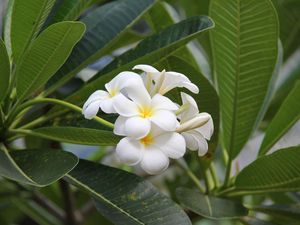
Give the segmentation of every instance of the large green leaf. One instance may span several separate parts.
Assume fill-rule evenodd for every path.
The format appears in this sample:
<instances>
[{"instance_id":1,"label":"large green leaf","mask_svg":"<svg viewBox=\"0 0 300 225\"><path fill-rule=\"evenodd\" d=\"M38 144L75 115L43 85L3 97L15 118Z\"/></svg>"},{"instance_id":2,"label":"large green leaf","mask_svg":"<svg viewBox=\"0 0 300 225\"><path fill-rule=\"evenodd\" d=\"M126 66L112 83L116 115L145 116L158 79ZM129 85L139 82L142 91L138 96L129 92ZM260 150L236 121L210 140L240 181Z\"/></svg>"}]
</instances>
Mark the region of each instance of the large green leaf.
<instances>
[{"instance_id":1,"label":"large green leaf","mask_svg":"<svg viewBox=\"0 0 300 225\"><path fill-rule=\"evenodd\" d=\"M56 0L38 0L40 1L32 0L14 0L11 6L11 11L9 20L10 24L8 25L10 29L5 31L9 33L9 38L7 35L8 40L5 42L10 42L12 49L12 56L16 61L30 45L35 38L38 34L53 5Z\"/></svg>"},{"instance_id":2,"label":"large green leaf","mask_svg":"<svg viewBox=\"0 0 300 225\"><path fill-rule=\"evenodd\" d=\"M117 144L120 139L119 137L115 135L110 131L99 130L86 128L70 127L42 127L44 128L39 128L32 131L26 130L28 131L23 131L23 134L29 135L57 141L69 143L86 145L105 146L112 146Z\"/></svg>"},{"instance_id":3,"label":"large green leaf","mask_svg":"<svg viewBox=\"0 0 300 225\"><path fill-rule=\"evenodd\" d=\"M300 22L299 24L300 16L300 5L298 0L273 0L275 6L276 6L280 22L280 37L283 43L284 51L284 55L285 59L289 57L296 49L300 47L300 42L299 38L300 32Z\"/></svg>"},{"instance_id":4,"label":"large green leaf","mask_svg":"<svg viewBox=\"0 0 300 225\"><path fill-rule=\"evenodd\" d=\"M187 62L174 56L170 56L167 60L168 69L174 71L182 73L189 77L190 80L199 87L200 91L199 94L188 93L193 96L197 103L199 107L200 112L208 112L212 116L214 124L214 133L209 144L209 150L204 159L206 162L210 162L213 158L214 152L217 146L218 141L219 121L219 99L217 94L214 88L210 83L197 69L192 66Z\"/></svg>"},{"instance_id":5,"label":"large green leaf","mask_svg":"<svg viewBox=\"0 0 300 225\"><path fill-rule=\"evenodd\" d=\"M77 22L61 22L51 26L43 32L41 34L32 44L20 62L16 70L17 84L17 93L19 98L21 99L28 96L32 92L44 85L48 80L63 64L71 52L72 49L82 36L84 32L85 28L84 24Z\"/></svg>"},{"instance_id":6,"label":"large green leaf","mask_svg":"<svg viewBox=\"0 0 300 225\"><path fill-rule=\"evenodd\" d=\"M206 16L196 16L180 22L169 27L156 34L145 39L134 49L127 52L119 57L106 67L106 69L99 74L89 83L83 86L83 88L76 92L74 94L67 98L69 102L80 104L94 91L103 88L105 83L107 82L120 72L126 70L131 69L135 65L142 63L152 64L164 59L176 51L180 47L187 43L204 31L213 28L214 25L212 20Z\"/></svg>"},{"instance_id":7,"label":"large green leaf","mask_svg":"<svg viewBox=\"0 0 300 225\"><path fill-rule=\"evenodd\" d=\"M273 145L296 123L300 118L300 81L298 81L295 85L277 113L267 128L265 136L261 145L259 154L262 155L268 152Z\"/></svg>"},{"instance_id":8,"label":"large green leaf","mask_svg":"<svg viewBox=\"0 0 300 225\"><path fill-rule=\"evenodd\" d=\"M78 158L72 154L64 151L51 149L45 150L24 150L12 151L8 152L5 147L1 147L0 154L0 176L1 176L20 182L36 186L45 186L50 184L59 179L67 173L74 168L74 167L78 162Z\"/></svg>"},{"instance_id":9,"label":"large green leaf","mask_svg":"<svg viewBox=\"0 0 300 225\"><path fill-rule=\"evenodd\" d=\"M295 191L300 189L300 169L299 165L300 155L300 146L279 150L274 153L270 155L264 156L258 159L242 170L237 176L235 184L237 192L255 193L276 192Z\"/></svg>"},{"instance_id":10,"label":"large green leaf","mask_svg":"<svg viewBox=\"0 0 300 225\"><path fill-rule=\"evenodd\" d=\"M277 57L278 25L276 12L270 0L236 0L230 1L216 0L212 0L210 10L210 15L216 23L216 27L211 33L211 38L213 53L215 74L220 98L221 118L223 131L222 134L224 146L229 153L230 157L234 158L240 151L250 135L253 129L255 122L265 98Z\"/></svg>"},{"instance_id":11,"label":"large green leaf","mask_svg":"<svg viewBox=\"0 0 300 225\"><path fill-rule=\"evenodd\" d=\"M192 211L204 217L215 219L230 219L237 218L248 215L248 211L241 203L235 202L231 200L219 198L211 196L201 194L200 192L185 188L177 188L176 193L177 197L183 206Z\"/></svg>"},{"instance_id":12,"label":"large green leaf","mask_svg":"<svg viewBox=\"0 0 300 225\"><path fill-rule=\"evenodd\" d=\"M3 100L7 93L9 87L10 79L10 62L6 47L5 46L5 45L1 38L0 40L0 104L2 100Z\"/></svg>"},{"instance_id":13,"label":"large green leaf","mask_svg":"<svg viewBox=\"0 0 300 225\"><path fill-rule=\"evenodd\" d=\"M80 160L79 164L66 177L69 182L92 195L95 199L97 208L103 215L117 225L147 225L172 225L176 224L185 225L192 225L188 217L181 208L168 198L156 190L150 183L135 175L121 170L109 167L84 160Z\"/></svg>"},{"instance_id":14,"label":"large green leaf","mask_svg":"<svg viewBox=\"0 0 300 225\"><path fill-rule=\"evenodd\" d=\"M66 0L62 1L57 1L55 8L56 8L54 14L55 14L53 18L52 22L68 21L77 20L80 15L83 11L94 3L94 0Z\"/></svg>"},{"instance_id":15,"label":"large green leaf","mask_svg":"<svg viewBox=\"0 0 300 225\"><path fill-rule=\"evenodd\" d=\"M77 44L68 60L65 64L55 75L50 81L50 85L58 81L61 85L71 78L82 69L97 59L106 54L110 51L111 47L113 47L122 36L143 14L147 10L154 4L155 0L117 0L119 1L114 1L98 8L90 13L80 21L86 24L87 30L81 41Z\"/></svg>"},{"instance_id":16,"label":"large green leaf","mask_svg":"<svg viewBox=\"0 0 300 225\"><path fill-rule=\"evenodd\" d=\"M247 218L244 218L242 222L246 225L279 225L268 221L260 220L255 218L251 218L245 217Z\"/></svg>"},{"instance_id":17,"label":"large green leaf","mask_svg":"<svg viewBox=\"0 0 300 225\"><path fill-rule=\"evenodd\" d=\"M276 79L275 91L271 104L271 105L268 110L266 117L266 119L272 119L274 116L278 111L281 105L288 95L293 87L294 87L296 81L300 79L300 63L299 65L300 57L300 47L295 53L288 58L282 66L280 70L280 73L277 80Z\"/></svg>"},{"instance_id":18,"label":"large green leaf","mask_svg":"<svg viewBox=\"0 0 300 225\"><path fill-rule=\"evenodd\" d=\"M176 14L176 10L170 5L165 2L160 2L154 6L148 13L146 18L151 27L153 31L158 32L164 29L169 26L173 25L180 18L178 14ZM187 46L183 46L180 50L177 51L173 54L181 58L186 59L192 65L196 68L198 67L197 63L189 48Z\"/></svg>"}]
</instances>

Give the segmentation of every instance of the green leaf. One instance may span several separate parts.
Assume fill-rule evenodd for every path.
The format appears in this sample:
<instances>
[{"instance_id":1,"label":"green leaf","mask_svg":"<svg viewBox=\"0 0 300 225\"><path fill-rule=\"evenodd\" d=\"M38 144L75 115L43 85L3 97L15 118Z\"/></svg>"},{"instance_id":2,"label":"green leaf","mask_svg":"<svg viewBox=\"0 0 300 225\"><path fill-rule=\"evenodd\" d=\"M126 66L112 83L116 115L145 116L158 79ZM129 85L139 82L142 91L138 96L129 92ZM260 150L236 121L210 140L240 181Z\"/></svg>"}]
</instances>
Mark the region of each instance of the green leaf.
<instances>
[{"instance_id":1,"label":"green leaf","mask_svg":"<svg viewBox=\"0 0 300 225\"><path fill-rule=\"evenodd\" d=\"M59 179L75 167L78 162L78 158L74 155L70 153L59 150L50 149L46 150L24 150L12 151L8 152L3 146L0 151L0 175L7 178L20 182L36 186L46 186L54 182Z\"/></svg>"},{"instance_id":2,"label":"green leaf","mask_svg":"<svg viewBox=\"0 0 300 225\"><path fill-rule=\"evenodd\" d=\"M207 218L216 219L232 219L237 218L248 215L248 211L241 203L235 202L231 200L219 198L212 196L204 195L197 191L185 188L178 188L176 191L176 195L178 199L184 207L194 212L195 213Z\"/></svg>"},{"instance_id":3,"label":"green leaf","mask_svg":"<svg viewBox=\"0 0 300 225\"><path fill-rule=\"evenodd\" d=\"M33 201L28 199L25 199L14 197L11 201L18 209L28 216L38 224L41 225L62 225L62 222L60 221L43 208L39 205Z\"/></svg>"},{"instance_id":4,"label":"green leaf","mask_svg":"<svg viewBox=\"0 0 300 225\"><path fill-rule=\"evenodd\" d=\"M86 128L68 127L42 127L44 128L39 128L32 131L27 131L23 134L44 138L61 142L86 145L105 146L115 146L119 141L121 139L110 131L99 130Z\"/></svg>"},{"instance_id":5,"label":"green leaf","mask_svg":"<svg viewBox=\"0 0 300 225\"><path fill-rule=\"evenodd\" d=\"M272 4L269 0L236 0L232 1L212 0L210 10L210 15L216 23L216 27L211 33L211 40L213 52L214 64L217 86L219 90L222 126L223 130L222 134L224 147L229 153L230 158L237 156L252 132L254 126L267 92L269 82L271 78L277 58L278 34L278 24L276 12Z\"/></svg>"},{"instance_id":6,"label":"green leaf","mask_svg":"<svg viewBox=\"0 0 300 225\"><path fill-rule=\"evenodd\" d=\"M214 88L206 78L196 69L187 62L174 56L172 56L167 59L168 70L176 71L184 74L189 77L190 80L199 87L200 91L199 94L195 94L189 93L196 101L199 107L200 112L208 112L212 116L214 124L214 133L211 139L208 143L209 143L209 150L207 155L202 159L206 162L210 162L213 158L215 149L216 149L218 141L219 121L219 101L218 96Z\"/></svg>"},{"instance_id":7,"label":"green leaf","mask_svg":"<svg viewBox=\"0 0 300 225\"><path fill-rule=\"evenodd\" d=\"M300 42L299 38L300 32L300 26L299 22L300 18L300 5L298 0L273 0L275 6L276 6L280 22L280 37L282 41L284 49L284 57L285 59L289 57L296 49L300 47Z\"/></svg>"},{"instance_id":8,"label":"green leaf","mask_svg":"<svg viewBox=\"0 0 300 225\"><path fill-rule=\"evenodd\" d=\"M259 154L261 155L266 154L275 143L300 119L300 81L298 81L295 85L277 113L267 128L265 136L261 145Z\"/></svg>"},{"instance_id":9,"label":"green leaf","mask_svg":"<svg viewBox=\"0 0 300 225\"><path fill-rule=\"evenodd\" d=\"M9 88L10 78L10 62L9 57L4 43L1 38L0 41L0 104L5 97Z\"/></svg>"},{"instance_id":10,"label":"green leaf","mask_svg":"<svg viewBox=\"0 0 300 225\"><path fill-rule=\"evenodd\" d=\"M126 32L143 14L146 11L154 4L155 0L117 0L119 1L114 1L98 8L90 13L80 21L86 24L87 30L81 41L77 44L68 60L65 64L55 75L50 81L50 85L58 81L60 85L64 83L71 78L82 69L91 63L108 53L110 50Z\"/></svg>"},{"instance_id":11,"label":"green leaf","mask_svg":"<svg viewBox=\"0 0 300 225\"><path fill-rule=\"evenodd\" d=\"M266 119L272 119L274 116L278 111L281 105L286 98L297 81L298 80L300 80L300 66L299 62L300 58L300 47L296 52L287 59L283 65L280 70L280 73L277 80L276 79L275 91L271 104L271 105L268 110L266 117Z\"/></svg>"},{"instance_id":12,"label":"green leaf","mask_svg":"<svg viewBox=\"0 0 300 225\"><path fill-rule=\"evenodd\" d=\"M252 210L274 216L275 217L283 217L291 219L297 219L299 222L300 218L300 206L299 204L289 205L283 205L273 204L275 205L270 205L266 206L262 205L263 206L256 206L250 209Z\"/></svg>"},{"instance_id":13,"label":"green leaf","mask_svg":"<svg viewBox=\"0 0 300 225\"><path fill-rule=\"evenodd\" d=\"M12 7L9 22L10 22L9 29L10 27L9 36L7 42L11 42L12 52L12 56L16 62L18 60L36 37L38 34L45 20L50 12L52 7L54 4L55 0L38 0L40 1L32 0L14 0Z\"/></svg>"},{"instance_id":14,"label":"green leaf","mask_svg":"<svg viewBox=\"0 0 300 225\"><path fill-rule=\"evenodd\" d=\"M165 29L167 27L172 25L178 21L179 15L176 14L176 10L170 5L165 2L159 2L150 10L149 11L146 18L151 27L153 31L158 32L161 30ZM180 50L174 53L174 55L178 56L179 58L183 58L190 62L190 64L197 68L197 63L191 52L187 46L183 46Z\"/></svg>"},{"instance_id":15,"label":"green leaf","mask_svg":"<svg viewBox=\"0 0 300 225\"><path fill-rule=\"evenodd\" d=\"M78 104L82 103L93 92L103 87L105 83L112 79L115 75L122 71L132 69L134 65L147 62L147 64L152 64L164 59L176 51L180 47L187 43L204 31L213 28L214 25L212 20L206 16L196 16L180 22L169 27L154 35L147 38L140 42L136 48L127 52L119 57L104 69L106 70L95 76L97 77L89 83L83 86L83 88L76 92L74 94L67 98L67 101Z\"/></svg>"},{"instance_id":16,"label":"green leaf","mask_svg":"<svg viewBox=\"0 0 300 225\"><path fill-rule=\"evenodd\" d=\"M19 98L22 99L26 97L34 91L35 91L46 83L51 76L61 67L71 52L72 49L82 36L85 30L84 24L77 22L61 22L51 26L43 32L39 36L32 44L20 62L16 70L17 84L17 93Z\"/></svg>"},{"instance_id":17,"label":"green leaf","mask_svg":"<svg viewBox=\"0 0 300 225\"><path fill-rule=\"evenodd\" d=\"M66 0L62 1L57 1L57 6L55 7L59 8L55 11L55 15L53 19L53 23L64 21L70 21L77 20L80 15L83 11L94 3L94 0Z\"/></svg>"},{"instance_id":18,"label":"green leaf","mask_svg":"<svg viewBox=\"0 0 300 225\"><path fill-rule=\"evenodd\" d=\"M171 200L156 190L150 183L135 175L121 170L105 166L84 160L80 160L80 161L76 168L67 175L66 177L69 182L92 195L96 201L96 207L104 216L117 225L140 225L144 224L151 225L172 225L176 224L185 225L192 225L188 217L181 208Z\"/></svg>"},{"instance_id":19,"label":"green leaf","mask_svg":"<svg viewBox=\"0 0 300 225\"><path fill-rule=\"evenodd\" d=\"M300 148L298 145L297 147L293 147L279 150L272 154L271 155L263 156L252 163L242 170L238 175L236 179L235 185L236 189L235 192L246 193L250 194L272 192L278 192L295 191L300 190L300 170L299 166L300 156Z\"/></svg>"}]
</instances>

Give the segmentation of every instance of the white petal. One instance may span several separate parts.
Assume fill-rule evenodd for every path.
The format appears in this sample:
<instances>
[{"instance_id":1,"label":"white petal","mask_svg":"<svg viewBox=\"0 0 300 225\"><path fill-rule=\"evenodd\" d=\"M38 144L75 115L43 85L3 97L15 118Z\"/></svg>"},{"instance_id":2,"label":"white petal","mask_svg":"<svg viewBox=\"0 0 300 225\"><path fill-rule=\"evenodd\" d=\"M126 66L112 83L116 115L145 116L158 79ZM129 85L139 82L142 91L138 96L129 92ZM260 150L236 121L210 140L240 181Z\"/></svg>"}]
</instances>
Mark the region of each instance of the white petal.
<instances>
[{"instance_id":1,"label":"white petal","mask_svg":"<svg viewBox=\"0 0 300 225\"><path fill-rule=\"evenodd\" d=\"M208 149L208 144L206 140L202 137L203 138L199 138L197 139L198 145L198 154L199 156L203 156L207 153Z\"/></svg>"},{"instance_id":2,"label":"white petal","mask_svg":"<svg viewBox=\"0 0 300 225\"><path fill-rule=\"evenodd\" d=\"M155 145L159 148L169 157L175 159L181 158L185 154L186 148L186 144L184 139L183 136L175 132L168 132L164 134L156 137L155 140Z\"/></svg>"},{"instance_id":3,"label":"white petal","mask_svg":"<svg viewBox=\"0 0 300 225\"><path fill-rule=\"evenodd\" d=\"M211 118L210 114L206 113L200 113L194 117L182 123L181 121L180 126L175 130L180 133L186 131L193 130L201 127L205 125Z\"/></svg>"},{"instance_id":4,"label":"white petal","mask_svg":"<svg viewBox=\"0 0 300 225\"><path fill-rule=\"evenodd\" d=\"M101 102L103 101L99 100L98 101L94 101L88 105L83 109L82 113L86 119L91 119L96 116L99 110Z\"/></svg>"},{"instance_id":5,"label":"white petal","mask_svg":"<svg viewBox=\"0 0 300 225\"><path fill-rule=\"evenodd\" d=\"M158 110L154 112L153 116L149 118L151 121L161 128L166 131L175 131L175 130L177 126L177 119L175 114L169 111L165 110Z\"/></svg>"},{"instance_id":6,"label":"white petal","mask_svg":"<svg viewBox=\"0 0 300 225\"><path fill-rule=\"evenodd\" d=\"M195 131L189 131L191 132L187 132L184 134L189 134L192 138L193 136L194 141L198 142L197 143L197 147L198 153L199 156L203 156L207 153L208 149L208 145L207 142L203 136L199 133Z\"/></svg>"},{"instance_id":7,"label":"white petal","mask_svg":"<svg viewBox=\"0 0 300 225\"><path fill-rule=\"evenodd\" d=\"M114 127L114 131L113 129L114 134L122 136L126 136L125 127L125 123L128 118L120 116L119 116L115 122Z\"/></svg>"},{"instance_id":8,"label":"white petal","mask_svg":"<svg viewBox=\"0 0 300 225\"><path fill-rule=\"evenodd\" d=\"M116 153L121 162L125 163L129 165L134 165L138 164L141 160L143 156L143 146L137 141L126 137L122 139L121 139L119 143L117 144L116 149Z\"/></svg>"},{"instance_id":9,"label":"white petal","mask_svg":"<svg viewBox=\"0 0 300 225\"><path fill-rule=\"evenodd\" d=\"M119 115L127 117L135 116L139 115L139 113L137 105L132 101L127 98L122 94L118 94L118 95L114 97L114 103L113 101L114 108Z\"/></svg>"},{"instance_id":10,"label":"white petal","mask_svg":"<svg viewBox=\"0 0 300 225\"><path fill-rule=\"evenodd\" d=\"M139 64L141 65L137 65L133 67L133 70L141 70L147 73L158 73L159 71L155 68L149 65L143 64Z\"/></svg>"},{"instance_id":11,"label":"white petal","mask_svg":"<svg viewBox=\"0 0 300 225\"><path fill-rule=\"evenodd\" d=\"M198 93L199 91L198 87L196 85L192 84L190 80L184 75L180 73L170 71L165 73L165 78L162 84L160 91L161 94L165 94L166 93L172 89L176 87L184 87L193 92L194 93Z\"/></svg>"},{"instance_id":12,"label":"white petal","mask_svg":"<svg viewBox=\"0 0 300 225\"><path fill-rule=\"evenodd\" d=\"M131 85L131 83L135 81L136 80L141 80L140 75L137 75L139 74L132 72L126 71L120 73L109 82L110 83L105 84L105 87L110 94L112 92L116 94L118 93L124 88Z\"/></svg>"},{"instance_id":13,"label":"white petal","mask_svg":"<svg viewBox=\"0 0 300 225\"><path fill-rule=\"evenodd\" d=\"M130 117L132 118L128 118L125 123L125 130L126 136L128 136L132 137L136 139L140 139L144 137L150 132L151 126L151 122L147 119L146 119L139 117Z\"/></svg>"},{"instance_id":14,"label":"white petal","mask_svg":"<svg viewBox=\"0 0 300 225\"><path fill-rule=\"evenodd\" d=\"M91 103L109 98L109 94L106 92L102 90L97 90L99 91L96 91L92 94L91 94L83 106L83 110L85 110Z\"/></svg>"},{"instance_id":15,"label":"white petal","mask_svg":"<svg viewBox=\"0 0 300 225\"><path fill-rule=\"evenodd\" d=\"M184 111L182 112L181 117L181 122L184 122L194 117L199 113L198 106L196 102L193 97L183 92L181 92L181 96L182 102L183 105L187 105L188 108Z\"/></svg>"},{"instance_id":16,"label":"white petal","mask_svg":"<svg viewBox=\"0 0 300 225\"><path fill-rule=\"evenodd\" d=\"M178 106L174 103L168 98L159 94L156 94L152 99L152 100L151 104L154 109L157 109L174 110L174 111L178 109Z\"/></svg>"},{"instance_id":17,"label":"white petal","mask_svg":"<svg viewBox=\"0 0 300 225\"><path fill-rule=\"evenodd\" d=\"M210 140L211 137L213 133L214 129L213 121L211 117L208 122L199 128L198 128L194 130L200 133L204 136L205 139Z\"/></svg>"},{"instance_id":18,"label":"white petal","mask_svg":"<svg viewBox=\"0 0 300 225\"><path fill-rule=\"evenodd\" d=\"M108 114L112 113L116 113L116 110L114 108L114 98L115 97L111 98L101 101L100 107L102 111Z\"/></svg>"},{"instance_id":19,"label":"white petal","mask_svg":"<svg viewBox=\"0 0 300 225\"><path fill-rule=\"evenodd\" d=\"M193 135L192 135L187 132L183 132L182 134L185 139L187 148L193 151L199 150L198 149L198 143L195 139Z\"/></svg>"},{"instance_id":20,"label":"white petal","mask_svg":"<svg viewBox=\"0 0 300 225\"><path fill-rule=\"evenodd\" d=\"M128 86L125 88L124 89L129 97L131 99L139 106L150 106L151 102L151 97L146 88L142 79L140 81L134 80L136 81L132 82L130 86Z\"/></svg>"},{"instance_id":21,"label":"white petal","mask_svg":"<svg viewBox=\"0 0 300 225\"><path fill-rule=\"evenodd\" d=\"M152 148L150 149L145 149L143 158L141 162L141 167L148 173L153 175L161 173L168 168L169 163L169 159L168 158L162 151Z\"/></svg>"}]
</instances>

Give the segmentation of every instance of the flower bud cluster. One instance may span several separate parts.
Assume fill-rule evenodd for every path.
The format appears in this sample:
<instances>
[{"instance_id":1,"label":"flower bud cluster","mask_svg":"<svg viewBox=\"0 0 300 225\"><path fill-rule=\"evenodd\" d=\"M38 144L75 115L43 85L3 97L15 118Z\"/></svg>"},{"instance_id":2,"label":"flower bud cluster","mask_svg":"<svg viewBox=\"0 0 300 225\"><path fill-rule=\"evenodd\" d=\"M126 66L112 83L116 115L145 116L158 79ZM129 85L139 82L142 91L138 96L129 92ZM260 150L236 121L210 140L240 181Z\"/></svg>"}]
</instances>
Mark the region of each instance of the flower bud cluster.
<instances>
[{"instance_id":1,"label":"flower bud cluster","mask_svg":"<svg viewBox=\"0 0 300 225\"><path fill-rule=\"evenodd\" d=\"M137 65L132 69L142 71L142 75L132 72L122 72L105 85L105 90L98 90L91 95L83 106L83 113L86 119L91 119L97 114L100 109L106 113L117 113L118 117L114 125L114 134L124 136L116 146L116 154L121 161L129 165L135 165L140 164L143 170L150 174L158 174L168 168L169 162L169 158L174 159L180 159L185 153L187 148L198 152L199 157L205 155L208 150L207 140L209 140L213 132L213 122L211 116L207 113L199 113L198 107L194 99L188 94L181 92L182 105L181 106L164 95L172 89L179 87L185 88L196 94L199 92L198 87L194 84L184 75L180 73L169 71L159 71L153 67L148 65Z\"/></svg>"}]
</instances>

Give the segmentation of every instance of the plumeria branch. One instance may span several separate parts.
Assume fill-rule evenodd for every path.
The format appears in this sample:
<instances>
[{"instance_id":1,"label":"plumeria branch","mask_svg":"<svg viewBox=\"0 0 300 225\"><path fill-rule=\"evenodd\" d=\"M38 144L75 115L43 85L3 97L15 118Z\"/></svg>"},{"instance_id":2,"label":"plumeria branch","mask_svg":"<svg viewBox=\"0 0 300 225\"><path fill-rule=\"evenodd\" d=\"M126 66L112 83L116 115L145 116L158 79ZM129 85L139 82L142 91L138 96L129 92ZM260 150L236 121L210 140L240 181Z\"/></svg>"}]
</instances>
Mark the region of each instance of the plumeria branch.
<instances>
[{"instance_id":1,"label":"plumeria branch","mask_svg":"<svg viewBox=\"0 0 300 225\"><path fill-rule=\"evenodd\" d=\"M68 108L79 113L83 112L81 111L83 110L79 107L73 104L69 103L65 101L60 100L51 98L38 98L30 101L28 101L22 105L17 109L15 113L12 114L12 117L17 116L29 107L36 104L47 103L49 103L64 106L62 107ZM108 127L113 129L114 125L111 123L97 116L94 116L92 119L97 122L102 124Z\"/></svg>"},{"instance_id":2,"label":"plumeria branch","mask_svg":"<svg viewBox=\"0 0 300 225\"><path fill-rule=\"evenodd\" d=\"M190 169L187 165L185 161L182 159L180 160L176 160L177 165L185 171L186 173L195 184L202 193L205 193L205 189L202 185L200 181L197 177Z\"/></svg>"}]
</instances>

